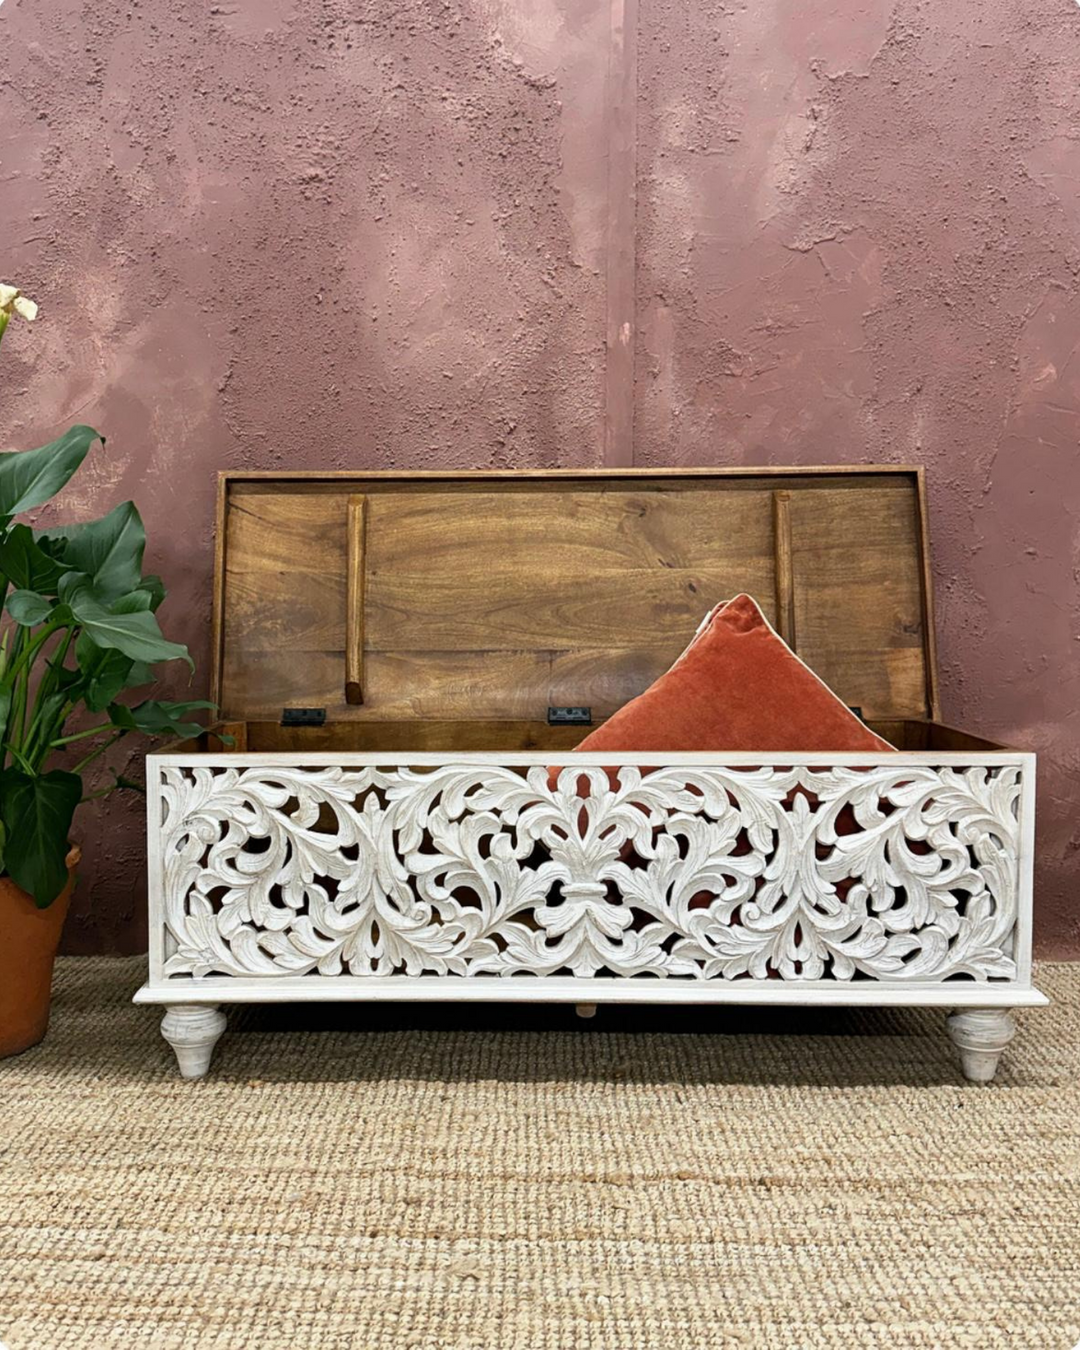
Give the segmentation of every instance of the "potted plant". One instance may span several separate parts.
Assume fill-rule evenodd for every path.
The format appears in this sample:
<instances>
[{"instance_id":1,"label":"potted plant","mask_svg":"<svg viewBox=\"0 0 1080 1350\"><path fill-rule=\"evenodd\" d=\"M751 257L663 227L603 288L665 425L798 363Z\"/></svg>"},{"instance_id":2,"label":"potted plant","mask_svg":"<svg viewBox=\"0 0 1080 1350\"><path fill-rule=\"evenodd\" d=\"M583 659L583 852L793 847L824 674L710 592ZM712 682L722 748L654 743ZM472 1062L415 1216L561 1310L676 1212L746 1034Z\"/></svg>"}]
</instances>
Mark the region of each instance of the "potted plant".
<instances>
[{"instance_id":1,"label":"potted plant","mask_svg":"<svg viewBox=\"0 0 1080 1350\"><path fill-rule=\"evenodd\" d=\"M73 817L80 804L121 787L138 787L115 775L108 782L85 785L85 772L111 745L131 732L190 736L203 730L189 719L192 712L214 706L206 702L121 701L122 695L154 684L157 664L179 660L193 666L187 648L164 638L155 614L166 593L159 577L142 573L145 533L135 504L125 501L100 520L36 531L17 517L44 505L68 483L100 436L88 426L74 426L53 443L29 451L0 453L0 1058L40 1042L47 1028L53 964L74 883L79 850L69 841ZM15 315L33 321L38 308L14 287L0 284L0 340Z\"/></svg>"}]
</instances>

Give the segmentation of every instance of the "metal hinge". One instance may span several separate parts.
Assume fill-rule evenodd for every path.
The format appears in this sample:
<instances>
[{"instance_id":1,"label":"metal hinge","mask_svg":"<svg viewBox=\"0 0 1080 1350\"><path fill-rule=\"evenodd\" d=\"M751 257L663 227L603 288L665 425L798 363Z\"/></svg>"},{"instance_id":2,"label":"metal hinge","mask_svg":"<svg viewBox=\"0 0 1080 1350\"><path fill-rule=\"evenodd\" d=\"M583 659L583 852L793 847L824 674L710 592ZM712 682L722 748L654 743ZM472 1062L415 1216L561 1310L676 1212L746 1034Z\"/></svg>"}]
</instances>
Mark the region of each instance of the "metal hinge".
<instances>
[{"instance_id":1,"label":"metal hinge","mask_svg":"<svg viewBox=\"0 0 1080 1350\"><path fill-rule=\"evenodd\" d=\"M281 727L296 727L300 726L313 727L322 727L326 721L326 709L322 707L314 708L282 708Z\"/></svg>"},{"instance_id":2,"label":"metal hinge","mask_svg":"<svg viewBox=\"0 0 1080 1350\"><path fill-rule=\"evenodd\" d=\"M592 725L591 707L585 706L548 706L547 721L549 725Z\"/></svg>"}]
</instances>

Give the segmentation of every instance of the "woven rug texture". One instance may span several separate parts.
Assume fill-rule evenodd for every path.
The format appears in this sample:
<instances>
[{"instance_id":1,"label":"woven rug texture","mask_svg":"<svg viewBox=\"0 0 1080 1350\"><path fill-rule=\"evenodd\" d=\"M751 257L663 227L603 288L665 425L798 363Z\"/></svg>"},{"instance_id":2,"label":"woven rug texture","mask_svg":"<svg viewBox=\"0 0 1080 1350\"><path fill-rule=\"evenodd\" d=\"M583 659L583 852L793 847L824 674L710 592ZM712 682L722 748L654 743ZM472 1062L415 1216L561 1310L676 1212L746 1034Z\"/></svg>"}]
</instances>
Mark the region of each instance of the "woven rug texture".
<instances>
[{"instance_id":1,"label":"woven rug texture","mask_svg":"<svg viewBox=\"0 0 1080 1350\"><path fill-rule=\"evenodd\" d=\"M1018 1014L1019 1032L992 1087L964 1084L939 1011L607 1008L583 1023L567 1007L325 1006L234 1009L208 1079L184 1083L158 1030L158 1010L129 1004L144 969L142 960L69 958L59 962L52 1028L42 1046L0 1064L0 1340L7 1350L528 1350L998 1350L1073 1350L1080 1338L1080 965L1042 965L1037 975L1053 1006Z\"/></svg>"}]
</instances>

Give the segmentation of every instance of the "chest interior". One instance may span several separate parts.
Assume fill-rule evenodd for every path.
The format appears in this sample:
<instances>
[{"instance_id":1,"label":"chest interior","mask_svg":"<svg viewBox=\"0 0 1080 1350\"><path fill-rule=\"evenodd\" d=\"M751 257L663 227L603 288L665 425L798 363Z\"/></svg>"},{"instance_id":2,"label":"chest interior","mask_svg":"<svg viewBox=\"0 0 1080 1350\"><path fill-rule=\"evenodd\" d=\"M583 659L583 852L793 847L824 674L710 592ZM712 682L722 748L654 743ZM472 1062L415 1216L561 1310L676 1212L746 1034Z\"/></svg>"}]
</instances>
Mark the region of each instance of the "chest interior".
<instances>
[{"instance_id":1,"label":"chest interior","mask_svg":"<svg viewBox=\"0 0 1080 1350\"><path fill-rule=\"evenodd\" d=\"M220 484L211 691L232 734L244 750L501 750L570 748L587 733L587 725L549 725L549 709L587 708L594 727L654 681L679 656L710 607L740 592L749 592L798 654L879 732L904 749L979 749L990 743L939 727L925 499L917 470L868 467L845 473L834 469L418 474L224 475ZM323 709L323 726L281 726L284 709Z\"/></svg>"}]
</instances>

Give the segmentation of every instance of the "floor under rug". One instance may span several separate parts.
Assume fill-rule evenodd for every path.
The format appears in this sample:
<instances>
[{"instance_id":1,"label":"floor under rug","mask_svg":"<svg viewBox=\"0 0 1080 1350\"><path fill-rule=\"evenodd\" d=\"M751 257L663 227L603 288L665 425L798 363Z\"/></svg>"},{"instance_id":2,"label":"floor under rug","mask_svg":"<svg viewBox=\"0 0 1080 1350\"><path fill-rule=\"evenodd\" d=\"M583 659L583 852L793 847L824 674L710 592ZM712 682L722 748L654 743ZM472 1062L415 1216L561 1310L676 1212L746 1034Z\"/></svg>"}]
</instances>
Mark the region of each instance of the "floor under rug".
<instances>
[{"instance_id":1,"label":"floor under rug","mask_svg":"<svg viewBox=\"0 0 1080 1350\"><path fill-rule=\"evenodd\" d=\"M1042 965L1036 977L1054 1004L1025 1013L993 1087L964 1084L939 1011L605 1008L584 1024L567 1008L333 1006L234 1010L208 1079L183 1083L157 1030L157 1010L131 1006L142 960L68 958L59 964L52 1030L43 1046L0 1064L0 1341L10 1350L385 1350L854 1350L1073 1349L1080 1337L1080 965Z\"/></svg>"}]
</instances>

